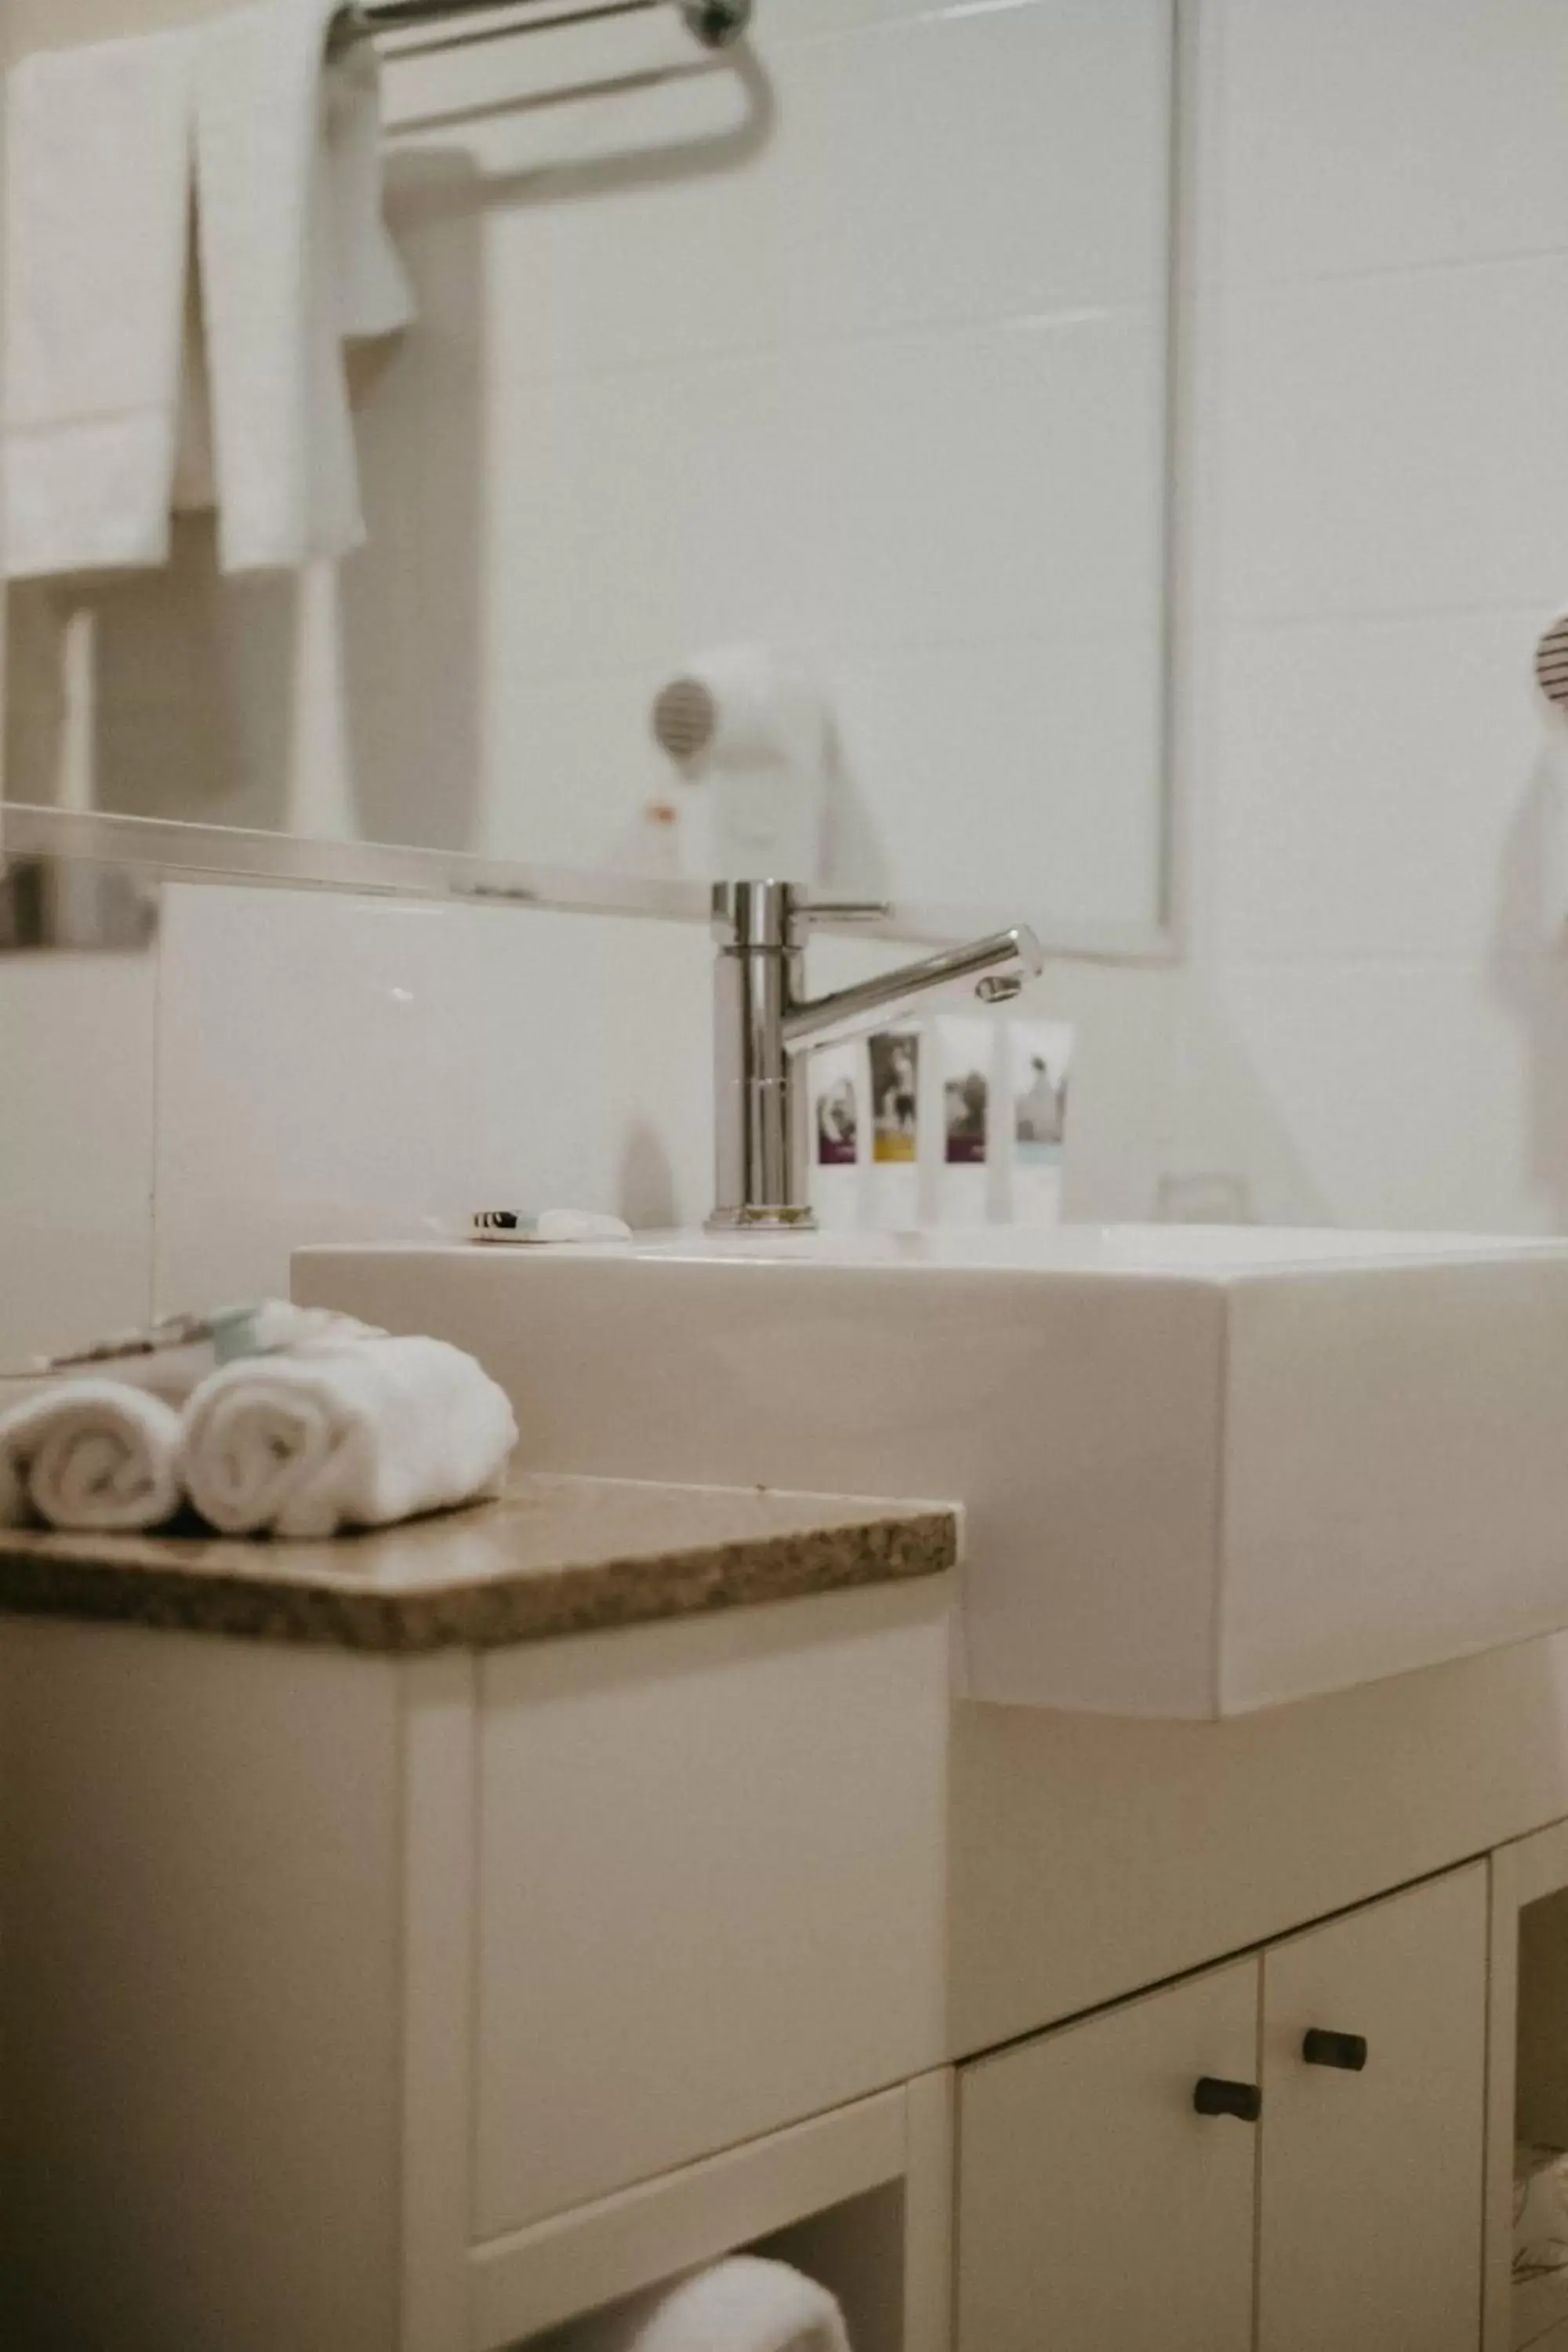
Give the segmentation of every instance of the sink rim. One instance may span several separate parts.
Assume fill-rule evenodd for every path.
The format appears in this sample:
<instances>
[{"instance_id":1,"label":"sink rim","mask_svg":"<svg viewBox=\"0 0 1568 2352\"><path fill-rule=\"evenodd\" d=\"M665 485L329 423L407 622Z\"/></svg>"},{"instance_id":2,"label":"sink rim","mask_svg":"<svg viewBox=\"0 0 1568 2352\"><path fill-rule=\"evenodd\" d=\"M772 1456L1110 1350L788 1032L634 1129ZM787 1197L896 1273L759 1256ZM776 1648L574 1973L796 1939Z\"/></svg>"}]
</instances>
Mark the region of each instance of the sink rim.
<instances>
[{"instance_id":1,"label":"sink rim","mask_svg":"<svg viewBox=\"0 0 1568 2352\"><path fill-rule=\"evenodd\" d=\"M1292 1276L1382 1276L1418 1269L1568 1259L1568 1236L1500 1235L1370 1228L1163 1224L1131 1222L1038 1226L931 1227L900 1231L858 1228L837 1232L713 1234L699 1229L649 1230L627 1240L544 1244L468 1237L314 1245L299 1253L369 1254L466 1258L498 1255L558 1263L618 1261L685 1267L739 1266L773 1273L793 1268L840 1275L961 1276L968 1278L1152 1280L1222 1285Z\"/></svg>"}]
</instances>

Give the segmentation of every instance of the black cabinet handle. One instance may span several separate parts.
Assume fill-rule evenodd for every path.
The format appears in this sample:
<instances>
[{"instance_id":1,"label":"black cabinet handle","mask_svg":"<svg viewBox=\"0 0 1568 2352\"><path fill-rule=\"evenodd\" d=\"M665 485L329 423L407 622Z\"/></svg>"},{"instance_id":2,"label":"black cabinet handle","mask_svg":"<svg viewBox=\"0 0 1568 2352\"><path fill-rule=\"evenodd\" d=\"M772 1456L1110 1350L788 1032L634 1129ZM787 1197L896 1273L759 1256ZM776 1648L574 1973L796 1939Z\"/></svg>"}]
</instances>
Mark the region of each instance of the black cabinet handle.
<instances>
[{"instance_id":1,"label":"black cabinet handle","mask_svg":"<svg viewBox=\"0 0 1568 2352\"><path fill-rule=\"evenodd\" d=\"M1229 2116L1247 2122L1257 2123L1262 2113L1262 2094L1258 2085L1210 2077L1199 2078L1194 2091L1193 2106L1197 2113L1206 2116Z\"/></svg>"},{"instance_id":2,"label":"black cabinet handle","mask_svg":"<svg viewBox=\"0 0 1568 2352\"><path fill-rule=\"evenodd\" d=\"M1301 2047L1301 2058L1308 2064L1361 2073L1368 2063L1368 2043L1364 2038L1357 2035L1311 2029L1305 2033Z\"/></svg>"}]
</instances>

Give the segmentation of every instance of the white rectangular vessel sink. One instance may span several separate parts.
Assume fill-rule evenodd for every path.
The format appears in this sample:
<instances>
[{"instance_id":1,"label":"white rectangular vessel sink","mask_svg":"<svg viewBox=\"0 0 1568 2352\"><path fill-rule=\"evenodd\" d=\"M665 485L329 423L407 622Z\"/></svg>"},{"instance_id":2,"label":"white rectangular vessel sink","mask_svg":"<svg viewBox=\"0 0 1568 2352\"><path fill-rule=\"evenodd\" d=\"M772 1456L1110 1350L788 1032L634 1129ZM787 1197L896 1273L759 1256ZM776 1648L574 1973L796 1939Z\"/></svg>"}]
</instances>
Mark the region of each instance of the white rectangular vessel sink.
<instances>
[{"instance_id":1,"label":"white rectangular vessel sink","mask_svg":"<svg viewBox=\"0 0 1568 2352\"><path fill-rule=\"evenodd\" d=\"M1222 1717L1399 1673L1568 1625L1568 1245L1436 1235L1118 1226L899 1234L676 1237L598 1248L405 1247L306 1251L296 1262L296 1293L400 1328L435 1331L479 1353L516 1400L529 1467L963 1501L970 1517L964 1601L970 1693L986 1700L1152 1717Z\"/></svg>"}]
</instances>

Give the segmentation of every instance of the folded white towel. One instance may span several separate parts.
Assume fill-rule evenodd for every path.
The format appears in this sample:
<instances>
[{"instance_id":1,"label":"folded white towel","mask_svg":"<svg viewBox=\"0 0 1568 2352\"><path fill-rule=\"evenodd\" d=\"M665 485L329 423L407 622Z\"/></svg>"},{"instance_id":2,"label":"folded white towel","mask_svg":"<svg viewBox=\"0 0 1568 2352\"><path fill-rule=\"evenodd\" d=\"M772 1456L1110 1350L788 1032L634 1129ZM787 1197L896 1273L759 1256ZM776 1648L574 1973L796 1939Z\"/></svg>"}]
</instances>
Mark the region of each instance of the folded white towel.
<instances>
[{"instance_id":1,"label":"folded white towel","mask_svg":"<svg viewBox=\"0 0 1568 2352\"><path fill-rule=\"evenodd\" d=\"M343 344L392 333L413 316L412 290L383 220L378 61L369 41L327 54L337 0L255 0L193 28L39 53L23 60L6 80L5 570L14 578L163 563L169 557L172 509L217 505L221 559L226 571L289 568L350 552L364 538ZM197 304L190 271L193 173L203 299Z\"/></svg>"},{"instance_id":2,"label":"folded white towel","mask_svg":"<svg viewBox=\"0 0 1568 2352\"><path fill-rule=\"evenodd\" d=\"M0 1415L0 1525L41 1520L61 1529L114 1532L155 1528L173 1517L182 1501L176 1464L183 1432L180 1418L171 1406L148 1391L100 1380L72 1380L34 1395Z\"/></svg>"},{"instance_id":3,"label":"folded white towel","mask_svg":"<svg viewBox=\"0 0 1568 2352\"><path fill-rule=\"evenodd\" d=\"M836 2300L824 2289L786 2266L744 2255L731 2259L677 2284L635 2298L552 2337L552 2352L850 2352L842 2315Z\"/></svg>"},{"instance_id":4,"label":"folded white towel","mask_svg":"<svg viewBox=\"0 0 1568 2352\"><path fill-rule=\"evenodd\" d=\"M6 301L4 568L12 578L158 563L169 555L188 241L195 37L180 31L34 54L6 76L5 232Z\"/></svg>"},{"instance_id":5,"label":"folded white towel","mask_svg":"<svg viewBox=\"0 0 1568 2352\"><path fill-rule=\"evenodd\" d=\"M498 1491L518 1434L509 1400L472 1358L437 1339L372 1339L237 1362L214 1374L198 1388L186 1406L179 1466L185 1488L199 1512L223 1533L323 1538L344 1527L381 1526Z\"/></svg>"},{"instance_id":6,"label":"folded white towel","mask_svg":"<svg viewBox=\"0 0 1568 2352\"><path fill-rule=\"evenodd\" d=\"M327 62L327 42L337 0L256 0L216 17L200 36L195 103L199 239L222 566L230 572L290 567L350 552L364 537L344 358L344 341L383 336L406 324L414 310L410 287L386 231L381 207L379 65L370 42L360 42Z\"/></svg>"}]
</instances>

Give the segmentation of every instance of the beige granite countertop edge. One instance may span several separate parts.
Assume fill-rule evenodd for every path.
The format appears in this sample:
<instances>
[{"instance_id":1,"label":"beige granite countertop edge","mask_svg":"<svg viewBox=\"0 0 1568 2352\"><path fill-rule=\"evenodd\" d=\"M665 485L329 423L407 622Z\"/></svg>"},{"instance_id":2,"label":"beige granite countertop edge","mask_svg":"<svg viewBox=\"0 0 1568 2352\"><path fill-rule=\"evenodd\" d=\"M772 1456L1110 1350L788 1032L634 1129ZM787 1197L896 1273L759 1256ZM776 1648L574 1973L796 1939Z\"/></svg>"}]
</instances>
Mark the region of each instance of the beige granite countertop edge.
<instances>
[{"instance_id":1,"label":"beige granite countertop edge","mask_svg":"<svg viewBox=\"0 0 1568 2352\"><path fill-rule=\"evenodd\" d=\"M177 1538L136 1542L8 1529L0 1539L0 1614L114 1623L395 1656L415 1656L449 1648L486 1650L939 1575L959 1564L963 1515L957 1507L647 1484L649 1502L667 1506L689 1496L765 1511L771 1498L797 1511L805 1502L819 1507L809 1524L621 1556L529 1566L397 1589L359 1574L262 1570L274 1550L250 1543L193 1542L189 1560L179 1562ZM432 1536L445 1524L458 1537L501 1504L423 1524ZM596 1490L641 1483L557 1479L553 1486ZM372 1534L347 1539L360 1562L381 1538ZM138 1549L164 1557L133 1559Z\"/></svg>"}]
</instances>

